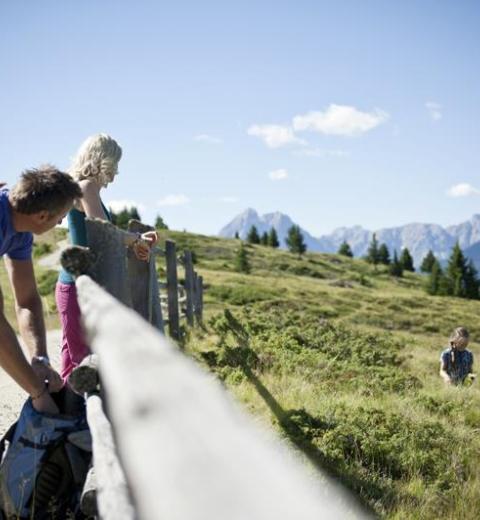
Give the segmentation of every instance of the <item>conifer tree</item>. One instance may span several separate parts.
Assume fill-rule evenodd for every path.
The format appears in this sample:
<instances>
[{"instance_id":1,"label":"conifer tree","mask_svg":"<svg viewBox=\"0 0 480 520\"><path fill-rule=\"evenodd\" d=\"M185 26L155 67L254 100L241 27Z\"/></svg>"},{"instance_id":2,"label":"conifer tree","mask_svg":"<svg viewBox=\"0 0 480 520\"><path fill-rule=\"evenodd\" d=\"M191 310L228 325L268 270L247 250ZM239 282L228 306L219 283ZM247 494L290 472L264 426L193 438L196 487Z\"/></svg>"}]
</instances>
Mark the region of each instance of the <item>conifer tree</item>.
<instances>
[{"instance_id":1,"label":"conifer tree","mask_svg":"<svg viewBox=\"0 0 480 520\"><path fill-rule=\"evenodd\" d=\"M259 244L260 242L260 237L258 233L257 229L255 225L252 225L248 233L247 237L247 241L252 244Z\"/></svg>"},{"instance_id":2,"label":"conifer tree","mask_svg":"<svg viewBox=\"0 0 480 520\"><path fill-rule=\"evenodd\" d=\"M164 229L168 230L168 227L163 219L160 215L157 215L155 222L155 228L158 229Z\"/></svg>"},{"instance_id":3,"label":"conifer tree","mask_svg":"<svg viewBox=\"0 0 480 520\"><path fill-rule=\"evenodd\" d=\"M132 206L131 208L124 208L120 211L116 212L111 208L109 208L112 223L120 228L125 230L128 229L128 224L129 220L133 219L141 221L141 218L137 209L137 208Z\"/></svg>"},{"instance_id":4,"label":"conifer tree","mask_svg":"<svg viewBox=\"0 0 480 520\"><path fill-rule=\"evenodd\" d=\"M398 277L402 277L403 275L403 268L402 264L399 260L398 257L397 252L395 249L393 259L390 265L390 274L393 276Z\"/></svg>"},{"instance_id":5,"label":"conifer tree","mask_svg":"<svg viewBox=\"0 0 480 520\"><path fill-rule=\"evenodd\" d=\"M449 287L448 294L459 297L465 297L466 295L465 281L467 268L466 261L458 242L457 242L452 250L448 263L445 274L447 278Z\"/></svg>"},{"instance_id":6,"label":"conifer tree","mask_svg":"<svg viewBox=\"0 0 480 520\"><path fill-rule=\"evenodd\" d=\"M403 270L408 271L414 272L415 270L414 266L413 259L408 249L409 248L404 248L401 255L400 259L401 265L402 263Z\"/></svg>"},{"instance_id":7,"label":"conifer tree","mask_svg":"<svg viewBox=\"0 0 480 520\"><path fill-rule=\"evenodd\" d=\"M235 271L240 272L247 274L250 272L251 268L250 263L248 257L248 253L242 242L237 252L235 260Z\"/></svg>"},{"instance_id":8,"label":"conifer tree","mask_svg":"<svg viewBox=\"0 0 480 520\"><path fill-rule=\"evenodd\" d=\"M432 271L433 266L436 260L436 258L432 250L429 250L427 254L424 258L421 265L420 270L425 273L431 273Z\"/></svg>"},{"instance_id":9,"label":"conifer tree","mask_svg":"<svg viewBox=\"0 0 480 520\"><path fill-rule=\"evenodd\" d=\"M298 225L293 225L289 228L286 242L287 246L290 252L297 253L300 257L308 249L304 241L304 238Z\"/></svg>"},{"instance_id":10,"label":"conifer tree","mask_svg":"<svg viewBox=\"0 0 480 520\"><path fill-rule=\"evenodd\" d=\"M471 258L467 264L464 281L465 285L465 297L471 299L479 299L479 289L480 285L478 277L478 272Z\"/></svg>"},{"instance_id":11,"label":"conifer tree","mask_svg":"<svg viewBox=\"0 0 480 520\"><path fill-rule=\"evenodd\" d=\"M345 240L340 246L338 250L338 254L349 257L353 258L353 253L349 245Z\"/></svg>"},{"instance_id":12,"label":"conifer tree","mask_svg":"<svg viewBox=\"0 0 480 520\"><path fill-rule=\"evenodd\" d=\"M382 243L379 248L378 251L378 259L379 263L386 265L390 265L391 259L390 261L390 256L388 248L386 244Z\"/></svg>"},{"instance_id":13,"label":"conifer tree","mask_svg":"<svg viewBox=\"0 0 480 520\"><path fill-rule=\"evenodd\" d=\"M261 244L265 246L269 245L268 244L268 233L265 231L262 235L260 241Z\"/></svg>"},{"instance_id":14,"label":"conifer tree","mask_svg":"<svg viewBox=\"0 0 480 520\"><path fill-rule=\"evenodd\" d=\"M368 249L366 258L367 262L374 264L372 265L377 265L379 261L378 240L377 242L376 234L374 233Z\"/></svg>"},{"instance_id":15,"label":"conifer tree","mask_svg":"<svg viewBox=\"0 0 480 520\"><path fill-rule=\"evenodd\" d=\"M268 245L273 248L277 248L281 245L280 244L277 233L274 227L271 227L268 238Z\"/></svg>"},{"instance_id":16,"label":"conifer tree","mask_svg":"<svg viewBox=\"0 0 480 520\"><path fill-rule=\"evenodd\" d=\"M443 274L441 267L438 261L435 259L426 283L426 289L429 294L433 295L437 295L442 294L445 290L445 286Z\"/></svg>"}]
</instances>

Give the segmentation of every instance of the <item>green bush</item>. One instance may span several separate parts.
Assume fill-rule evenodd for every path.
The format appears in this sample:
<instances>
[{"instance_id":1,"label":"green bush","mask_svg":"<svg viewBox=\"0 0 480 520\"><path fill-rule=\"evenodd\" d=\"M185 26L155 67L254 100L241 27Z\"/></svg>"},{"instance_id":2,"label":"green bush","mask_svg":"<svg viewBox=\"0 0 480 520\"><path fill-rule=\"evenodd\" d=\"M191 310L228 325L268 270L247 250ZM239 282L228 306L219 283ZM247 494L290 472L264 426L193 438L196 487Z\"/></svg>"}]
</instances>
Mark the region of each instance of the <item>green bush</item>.
<instances>
[{"instance_id":1,"label":"green bush","mask_svg":"<svg viewBox=\"0 0 480 520\"><path fill-rule=\"evenodd\" d=\"M43 296L47 296L53 294L55 290L55 286L58 278L58 272L53 270L47 270L39 275L37 278L37 286L39 293Z\"/></svg>"},{"instance_id":2,"label":"green bush","mask_svg":"<svg viewBox=\"0 0 480 520\"><path fill-rule=\"evenodd\" d=\"M34 243L33 246L33 257L36 258L43 256L52 252L52 248L51 244L44 242L40 243Z\"/></svg>"}]
</instances>

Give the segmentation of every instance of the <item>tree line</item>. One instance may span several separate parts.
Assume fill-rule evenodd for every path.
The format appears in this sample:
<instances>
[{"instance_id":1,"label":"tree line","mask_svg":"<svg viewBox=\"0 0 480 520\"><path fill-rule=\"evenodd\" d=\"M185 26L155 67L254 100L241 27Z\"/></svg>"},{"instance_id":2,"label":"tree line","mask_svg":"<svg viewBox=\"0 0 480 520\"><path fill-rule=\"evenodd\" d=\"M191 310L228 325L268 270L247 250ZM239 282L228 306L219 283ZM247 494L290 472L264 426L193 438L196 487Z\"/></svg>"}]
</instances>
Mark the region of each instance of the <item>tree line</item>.
<instances>
[{"instance_id":1,"label":"tree line","mask_svg":"<svg viewBox=\"0 0 480 520\"><path fill-rule=\"evenodd\" d=\"M440 263L431 250L425 256L420 267L421 272L428 274L426 282L426 290L430 295L452 296L471 299L480 299L480 283L477 270L472 260L467 260L458 242L453 248L444 270ZM402 277L404 271L415 272L414 261L407 247L403 249L399 258L395 249L392 259L386 243L379 244L374 233L364 260L374 265L382 264L389 266L390 275ZM353 254L349 244L344 240L337 253L352 258Z\"/></svg>"},{"instance_id":2,"label":"tree line","mask_svg":"<svg viewBox=\"0 0 480 520\"><path fill-rule=\"evenodd\" d=\"M262 235L260 235L256 226L252 225L249 230L246 237L246 241L251 244L255 244L267 246L274 248L278 248L280 245L277 232L274 227L271 227L269 232L265 231ZM298 225L292 225L288 230L285 242L289 251L300 256L307 251L307 246L304 239L303 233ZM234 233L236 239L240 238L238 232Z\"/></svg>"}]
</instances>

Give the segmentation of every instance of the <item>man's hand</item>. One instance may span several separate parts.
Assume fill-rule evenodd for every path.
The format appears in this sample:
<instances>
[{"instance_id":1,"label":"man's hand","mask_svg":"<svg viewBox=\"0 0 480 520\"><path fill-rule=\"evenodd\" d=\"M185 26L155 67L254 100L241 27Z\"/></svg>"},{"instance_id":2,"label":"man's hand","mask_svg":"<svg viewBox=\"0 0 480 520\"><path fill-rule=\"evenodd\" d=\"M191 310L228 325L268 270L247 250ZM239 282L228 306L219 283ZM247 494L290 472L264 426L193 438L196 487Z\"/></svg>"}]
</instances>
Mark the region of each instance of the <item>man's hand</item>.
<instances>
[{"instance_id":1,"label":"man's hand","mask_svg":"<svg viewBox=\"0 0 480 520\"><path fill-rule=\"evenodd\" d=\"M47 390L37 398L32 398L32 403L34 408L37 412L42 413L59 414L59 410L57 406L48 392Z\"/></svg>"},{"instance_id":2,"label":"man's hand","mask_svg":"<svg viewBox=\"0 0 480 520\"><path fill-rule=\"evenodd\" d=\"M32 368L41 383L48 381L48 387L50 392L57 392L63 387L63 383L62 379L58 373L53 369L47 360L47 358L43 358L34 357L32 360Z\"/></svg>"}]
</instances>

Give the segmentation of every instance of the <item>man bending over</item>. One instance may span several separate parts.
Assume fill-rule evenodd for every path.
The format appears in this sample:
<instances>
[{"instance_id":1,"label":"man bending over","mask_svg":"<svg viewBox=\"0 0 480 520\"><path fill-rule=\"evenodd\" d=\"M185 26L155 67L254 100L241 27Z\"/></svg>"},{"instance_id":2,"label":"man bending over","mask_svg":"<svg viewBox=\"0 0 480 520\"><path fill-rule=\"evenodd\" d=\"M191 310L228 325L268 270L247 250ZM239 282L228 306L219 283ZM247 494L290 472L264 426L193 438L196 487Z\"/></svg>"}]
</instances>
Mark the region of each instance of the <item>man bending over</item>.
<instances>
[{"instance_id":1,"label":"man bending over","mask_svg":"<svg viewBox=\"0 0 480 520\"><path fill-rule=\"evenodd\" d=\"M41 234L51 229L62 220L72 206L75 199L81 197L81 191L77 183L67 174L61 172L51 165L24 171L19 181L11 190L0 189L0 256L4 256L5 264L15 301L15 306L19 330L31 356L31 365L25 357L13 329L4 316L3 295L0 288L0 366L31 396L34 408L39 412L59 413L57 408L48 391L60 390L62 380L49 364L46 347L46 337L41 300L37 290L31 256L33 240L32 233Z\"/></svg>"}]
</instances>

